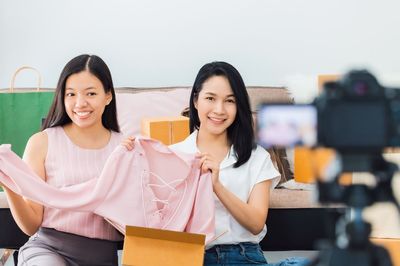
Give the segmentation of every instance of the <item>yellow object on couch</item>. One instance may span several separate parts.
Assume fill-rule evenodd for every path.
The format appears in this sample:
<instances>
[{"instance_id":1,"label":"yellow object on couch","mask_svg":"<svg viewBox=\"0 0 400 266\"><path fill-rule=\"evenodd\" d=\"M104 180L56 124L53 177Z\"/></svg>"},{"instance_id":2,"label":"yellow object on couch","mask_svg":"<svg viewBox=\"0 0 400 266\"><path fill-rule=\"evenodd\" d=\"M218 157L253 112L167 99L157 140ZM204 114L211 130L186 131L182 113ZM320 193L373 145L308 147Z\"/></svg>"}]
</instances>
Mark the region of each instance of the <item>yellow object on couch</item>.
<instances>
[{"instance_id":1,"label":"yellow object on couch","mask_svg":"<svg viewBox=\"0 0 400 266\"><path fill-rule=\"evenodd\" d=\"M182 116L176 116L174 117L163 117L143 118L141 125L141 131L142 135L158 140L167 145L173 144L184 140L189 134L189 118Z\"/></svg>"},{"instance_id":2,"label":"yellow object on couch","mask_svg":"<svg viewBox=\"0 0 400 266\"><path fill-rule=\"evenodd\" d=\"M375 244L380 245L387 249L391 257L391 258L393 265L394 266L400 266L400 255L399 251L400 247L400 240L398 239L391 239L375 238L371 238L371 241Z\"/></svg>"}]
</instances>

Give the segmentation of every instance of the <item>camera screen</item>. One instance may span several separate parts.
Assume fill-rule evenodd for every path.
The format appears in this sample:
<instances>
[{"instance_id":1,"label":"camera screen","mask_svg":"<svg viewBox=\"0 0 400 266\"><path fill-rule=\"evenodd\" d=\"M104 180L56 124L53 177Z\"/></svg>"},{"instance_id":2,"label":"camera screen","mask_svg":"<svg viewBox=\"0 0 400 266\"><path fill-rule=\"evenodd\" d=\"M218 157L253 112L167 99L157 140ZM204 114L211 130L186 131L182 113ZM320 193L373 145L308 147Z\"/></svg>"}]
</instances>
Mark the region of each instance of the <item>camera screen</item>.
<instances>
[{"instance_id":1,"label":"camera screen","mask_svg":"<svg viewBox=\"0 0 400 266\"><path fill-rule=\"evenodd\" d=\"M378 149L386 146L387 144L388 127L386 119L387 116L384 104L380 102L350 102L342 101L331 104L329 110L324 117L324 121L320 121L321 131L321 135L325 137L322 140L325 145L335 148L353 150L377 148Z\"/></svg>"},{"instance_id":2,"label":"camera screen","mask_svg":"<svg viewBox=\"0 0 400 266\"><path fill-rule=\"evenodd\" d=\"M317 139L317 112L314 106L310 105L266 104L260 107L257 117L257 135L259 144L264 147L283 147L304 146L311 147L316 145Z\"/></svg>"}]
</instances>

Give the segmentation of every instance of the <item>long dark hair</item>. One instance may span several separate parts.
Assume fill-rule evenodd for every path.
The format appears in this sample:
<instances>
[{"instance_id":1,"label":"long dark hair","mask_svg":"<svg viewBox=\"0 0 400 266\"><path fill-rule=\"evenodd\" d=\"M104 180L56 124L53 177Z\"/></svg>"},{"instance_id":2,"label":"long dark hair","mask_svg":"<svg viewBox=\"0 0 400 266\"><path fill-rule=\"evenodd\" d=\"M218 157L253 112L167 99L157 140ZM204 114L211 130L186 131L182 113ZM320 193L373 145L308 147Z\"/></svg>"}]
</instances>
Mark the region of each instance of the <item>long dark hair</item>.
<instances>
[{"instance_id":1,"label":"long dark hair","mask_svg":"<svg viewBox=\"0 0 400 266\"><path fill-rule=\"evenodd\" d=\"M99 56L84 54L76 57L69 61L61 72L55 93L54 99L51 106L48 114L42 126L42 130L52 127L62 126L71 122L71 120L66 112L64 102L66 80L72 75L84 71L88 71L99 79L104 87L105 93L111 92L112 96L111 102L106 106L102 116L102 123L105 128L116 132L120 132L117 117L115 92L110 70L106 64Z\"/></svg>"},{"instance_id":2,"label":"long dark hair","mask_svg":"<svg viewBox=\"0 0 400 266\"><path fill-rule=\"evenodd\" d=\"M190 133L200 128L200 121L198 116L198 112L194 105L195 101L197 101L199 94L205 81L214 76L223 76L227 78L230 84L232 90L235 97L237 112L234 122L228 127L227 132L228 138L233 147L237 157L237 161L234 165L235 168L240 166L248 161L251 155L252 150L256 147L253 126L253 122L249 99L246 87L240 74L233 66L225 62L212 62L203 66L199 71L196 77L191 93L189 107L189 119Z\"/></svg>"}]
</instances>

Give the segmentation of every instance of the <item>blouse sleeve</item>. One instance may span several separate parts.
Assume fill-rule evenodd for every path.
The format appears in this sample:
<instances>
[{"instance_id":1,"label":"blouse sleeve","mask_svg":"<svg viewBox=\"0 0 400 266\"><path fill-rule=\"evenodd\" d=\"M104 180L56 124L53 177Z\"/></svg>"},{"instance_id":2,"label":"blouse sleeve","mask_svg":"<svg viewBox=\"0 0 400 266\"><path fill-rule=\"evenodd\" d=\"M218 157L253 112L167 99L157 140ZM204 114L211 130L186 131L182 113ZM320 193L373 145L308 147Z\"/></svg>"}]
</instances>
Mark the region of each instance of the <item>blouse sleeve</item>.
<instances>
[{"instance_id":1,"label":"blouse sleeve","mask_svg":"<svg viewBox=\"0 0 400 266\"><path fill-rule=\"evenodd\" d=\"M271 159L270 155L266 150L259 146L257 146L256 150L254 153L255 159L259 167L257 168L259 169L256 181L255 184L268 180L272 180L272 182L271 189L275 188L278 184L281 176L277 169L275 167Z\"/></svg>"}]
</instances>

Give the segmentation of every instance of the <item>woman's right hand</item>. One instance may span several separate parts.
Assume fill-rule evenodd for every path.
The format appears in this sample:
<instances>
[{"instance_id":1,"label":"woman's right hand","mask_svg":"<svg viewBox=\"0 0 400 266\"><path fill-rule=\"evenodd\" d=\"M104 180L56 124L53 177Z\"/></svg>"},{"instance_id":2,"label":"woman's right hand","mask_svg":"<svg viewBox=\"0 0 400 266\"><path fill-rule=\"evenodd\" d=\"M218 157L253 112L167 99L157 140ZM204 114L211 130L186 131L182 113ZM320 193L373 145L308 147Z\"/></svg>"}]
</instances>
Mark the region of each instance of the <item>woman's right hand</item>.
<instances>
[{"instance_id":1,"label":"woman's right hand","mask_svg":"<svg viewBox=\"0 0 400 266\"><path fill-rule=\"evenodd\" d=\"M220 162L217 161L211 154L207 153L202 153L199 155L201 159L200 158L201 172L204 173L210 171L212 175L212 182L214 190L215 190L215 186L220 185L219 180L219 176Z\"/></svg>"},{"instance_id":2,"label":"woman's right hand","mask_svg":"<svg viewBox=\"0 0 400 266\"><path fill-rule=\"evenodd\" d=\"M133 136L131 136L122 141L121 145L125 146L128 151L130 151L134 149L134 145L135 137Z\"/></svg>"}]
</instances>

